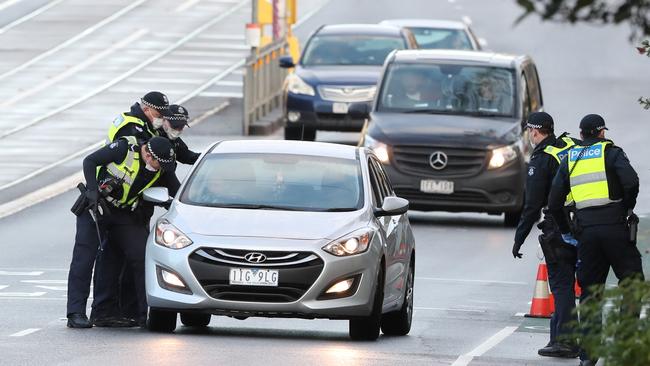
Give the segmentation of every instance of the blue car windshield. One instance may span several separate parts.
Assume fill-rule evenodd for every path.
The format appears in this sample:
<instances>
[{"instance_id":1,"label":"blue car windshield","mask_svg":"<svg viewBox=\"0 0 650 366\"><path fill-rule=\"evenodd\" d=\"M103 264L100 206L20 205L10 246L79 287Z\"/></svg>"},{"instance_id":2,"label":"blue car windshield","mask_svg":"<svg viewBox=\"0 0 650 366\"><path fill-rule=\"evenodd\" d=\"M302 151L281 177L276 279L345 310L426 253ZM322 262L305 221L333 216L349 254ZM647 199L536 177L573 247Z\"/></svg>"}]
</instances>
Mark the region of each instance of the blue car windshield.
<instances>
[{"instance_id":1,"label":"blue car windshield","mask_svg":"<svg viewBox=\"0 0 650 366\"><path fill-rule=\"evenodd\" d=\"M305 66L334 65L382 65L387 55L393 50L406 48L405 40L401 37L376 36L364 35L328 35L326 36L315 36L311 38L303 55L301 64Z\"/></svg>"},{"instance_id":2,"label":"blue car windshield","mask_svg":"<svg viewBox=\"0 0 650 366\"><path fill-rule=\"evenodd\" d=\"M516 112L516 88L514 72L511 68L454 64L431 63L394 63L387 69L381 88L378 106L378 111L404 113L460 114L502 117L514 117Z\"/></svg>"},{"instance_id":3,"label":"blue car windshield","mask_svg":"<svg viewBox=\"0 0 650 366\"><path fill-rule=\"evenodd\" d=\"M424 49L445 49L468 50L472 50L473 48L472 44L467 34L464 30L454 29L448 29L409 27L409 29L414 35L419 48Z\"/></svg>"},{"instance_id":4,"label":"blue car windshield","mask_svg":"<svg viewBox=\"0 0 650 366\"><path fill-rule=\"evenodd\" d=\"M358 161L349 159L287 154L217 153L205 157L194 172L181 196L180 201L188 204L214 207L256 209L269 209L303 211L353 211L363 207L363 192L362 177Z\"/></svg>"}]
</instances>

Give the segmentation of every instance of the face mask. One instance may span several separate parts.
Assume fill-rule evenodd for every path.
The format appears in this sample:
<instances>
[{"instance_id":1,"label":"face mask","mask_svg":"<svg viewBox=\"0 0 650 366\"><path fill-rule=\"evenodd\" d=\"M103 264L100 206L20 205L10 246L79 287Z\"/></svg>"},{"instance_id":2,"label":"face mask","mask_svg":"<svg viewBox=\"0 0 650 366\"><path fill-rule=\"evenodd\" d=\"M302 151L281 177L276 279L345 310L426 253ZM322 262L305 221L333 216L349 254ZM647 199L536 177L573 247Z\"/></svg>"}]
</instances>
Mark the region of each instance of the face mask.
<instances>
[{"instance_id":1,"label":"face mask","mask_svg":"<svg viewBox=\"0 0 650 366\"><path fill-rule=\"evenodd\" d=\"M147 163L145 167L148 171L155 172L158 170L156 169Z\"/></svg>"},{"instance_id":2,"label":"face mask","mask_svg":"<svg viewBox=\"0 0 650 366\"><path fill-rule=\"evenodd\" d=\"M171 127L168 123L163 124L163 126L165 132L170 140L173 140L177 138L181 135L182 131L183 130L176 130L172 128Z\"/></svg>"},{"instance_id":3,"label":"face mask","mask_svg":"<svg viewBox=\"0 0 650 366\"><path fill-rule=\"evenodd\" d=\"M162 127L164 122L164 119L162 118L154 118L152 122L154 129L158 129Z\"/></svg>"}]
</instances>

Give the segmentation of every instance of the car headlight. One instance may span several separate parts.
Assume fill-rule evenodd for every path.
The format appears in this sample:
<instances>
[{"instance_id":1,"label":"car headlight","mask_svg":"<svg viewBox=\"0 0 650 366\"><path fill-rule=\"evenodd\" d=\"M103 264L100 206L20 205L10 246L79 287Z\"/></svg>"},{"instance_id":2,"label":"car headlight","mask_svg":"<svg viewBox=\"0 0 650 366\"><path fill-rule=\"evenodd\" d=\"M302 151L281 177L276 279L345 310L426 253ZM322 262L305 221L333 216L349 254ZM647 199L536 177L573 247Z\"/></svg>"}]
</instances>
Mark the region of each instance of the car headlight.
<instances>
[{"instance_id":1,"label":"car headlight","mask_svg":"<svg viewBox=\"0 0 650 366\"><path fill-rule=\"evenodd\" d=\"M492 155L487 169L496 169L502 167L517 158L517 151L516 144L497 148L492 151Z\"/></svg>"},{"instance_id":2,"label":"car headlight","mask_svg":"<svg viewBox=\"0 0 650 366\"><path fill-rule=\"evenodd\" d=\"M373 150L377 157L382 163L387 164L389 161L388 145L372 138L366 134L364 137L364 146L369 148Z\"/></svg>"},{"instance_id":3,"label":"car headlight","mask_svg":"<svg viewBox=\"0 0 650 366\"><path fill-rule=\"evenodd\" d=\"M298 94L314 96L315 92L314 88L308 84L294 73L295 74L290 74L287 78L287 87L289 92L294 94Z\"/></svg>"},{"instance_id":4,"label":"car headlight","mask_svg":"<svg viewBox=\"0 0 650 366\"><path fill-rule=\"evenodd\" d=\"M367 230L363 230L354 232L332 242L321 248L325 251L336 256L347 256L359 254L365 252L369 247L370 242L372 238L372 232Z\"/></svg>"},{"instance_id":5,"label":"car headlight","mask_svg":"<svg viewBox=\"0 0 650 366\"><path fill-rule=\"evenodd\" d=\"M174 226L165 219L162 219L157 222L156 226L155 235L155 242L160 245L164 246L171 249L181 249L187 247L193 243L187 236Z\"/></svg>"}]
</instances>

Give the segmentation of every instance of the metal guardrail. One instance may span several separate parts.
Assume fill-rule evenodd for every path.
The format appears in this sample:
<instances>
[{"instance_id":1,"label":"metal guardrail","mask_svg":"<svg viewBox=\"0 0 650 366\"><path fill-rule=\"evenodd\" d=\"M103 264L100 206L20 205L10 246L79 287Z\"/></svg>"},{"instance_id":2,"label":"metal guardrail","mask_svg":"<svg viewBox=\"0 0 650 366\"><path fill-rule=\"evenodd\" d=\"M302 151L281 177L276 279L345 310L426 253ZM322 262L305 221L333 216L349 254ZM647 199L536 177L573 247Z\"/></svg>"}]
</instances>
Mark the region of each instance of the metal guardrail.
<instances>
[{"instance_id":1,"label":"metal guardrail","mask_svg":"<svg viewBox=\"0 0 650 366\"><path fill-rule=\"evenodd\" d=\"M285 55L289 55L289 46L285 38L280 41L275 42L259 49L246 59L243 92L243 134L248 136L250 125L254 122L262 118L275 108L280 107L282 99L282 87L288 71L279 67L279 58Z\"/></svg>"}]
</instances>

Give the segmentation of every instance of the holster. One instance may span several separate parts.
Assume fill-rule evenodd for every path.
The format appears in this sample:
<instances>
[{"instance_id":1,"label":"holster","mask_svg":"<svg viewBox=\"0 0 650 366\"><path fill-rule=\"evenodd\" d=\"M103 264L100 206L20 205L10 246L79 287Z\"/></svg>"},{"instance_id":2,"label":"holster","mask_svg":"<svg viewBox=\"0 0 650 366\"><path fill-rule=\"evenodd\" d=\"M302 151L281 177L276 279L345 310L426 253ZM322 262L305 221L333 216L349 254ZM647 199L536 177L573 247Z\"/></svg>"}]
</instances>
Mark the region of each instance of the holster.
<instances>
[{"instance_id":1,"label":"holster","mask_svg":"<svg viewBox=\"0 0 650 366\"><path fill-rule=\"evenodd\" d=\"M80 192L79 196L76 200L71 208L71 212L76 216L80 216L84 212L87 210L89 204L85 194L86 188L83 183L78 183L77 187Z\"/></svg>"},{"instance_id":2,"label":"holster","mask_svg":"<svg viewBox=\"0 0 650 366\"><path fill-rule=\"evenodd\" d=\"M546 260L547 264L554 264L560 261L565 262L573 262L577 261L577 252L576 248L564 242L559 231L557 229L552 221L548 220L544 220L537 225L540 230L542 230L542 234L539 237L539 241Z\"/></svg>"},{"instance_id":3,"label":"holster","mask_svg":"<svg viewBox=\"0 0 650 366\"><path fill-rule=\"evenodd\" d=\"M632 212L627 218L626 223L628 228L629 234L629 240L631 244L636 245L637 243L637 239L638 229L639 219L637 215Z\"/></svg>"}]
</instances>

